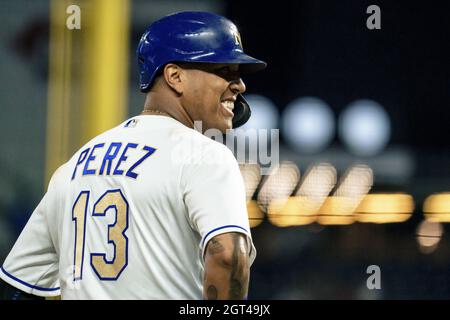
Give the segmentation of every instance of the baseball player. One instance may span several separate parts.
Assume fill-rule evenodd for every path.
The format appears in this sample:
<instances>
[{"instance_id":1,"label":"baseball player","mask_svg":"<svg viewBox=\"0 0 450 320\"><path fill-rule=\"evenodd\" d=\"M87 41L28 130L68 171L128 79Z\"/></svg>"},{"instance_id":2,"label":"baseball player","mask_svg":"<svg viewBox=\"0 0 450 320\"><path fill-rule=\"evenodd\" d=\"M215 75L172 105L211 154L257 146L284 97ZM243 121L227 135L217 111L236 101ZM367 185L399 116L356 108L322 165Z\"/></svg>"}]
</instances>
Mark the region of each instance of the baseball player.
<instances>
[{"instance_id":1,"label":"baseball player","mask_svg":"<svg viewBox=\"0 0 450 320\"><path fill-rule=\"evenodd\" d=\"M250 108L241 94L246 90L240 74L262 70L267 64L244 54L237 27L224 17L204 12L181 12L167 16L152 24L142 36L137 51L140 74L140 89L147 94L143 113L103 133L88 142L54 173L45 194L0 269L0 276L3 280L4 298L25 299L60 295L64 299L240 299L248 295L249 269L256 255L248 223L244 185L236 160L227 147L205 136L194 128L194 122L200 121L204 130L216 128L222 132L245 123L250 116Z\"/></svg>"}]
</instances>

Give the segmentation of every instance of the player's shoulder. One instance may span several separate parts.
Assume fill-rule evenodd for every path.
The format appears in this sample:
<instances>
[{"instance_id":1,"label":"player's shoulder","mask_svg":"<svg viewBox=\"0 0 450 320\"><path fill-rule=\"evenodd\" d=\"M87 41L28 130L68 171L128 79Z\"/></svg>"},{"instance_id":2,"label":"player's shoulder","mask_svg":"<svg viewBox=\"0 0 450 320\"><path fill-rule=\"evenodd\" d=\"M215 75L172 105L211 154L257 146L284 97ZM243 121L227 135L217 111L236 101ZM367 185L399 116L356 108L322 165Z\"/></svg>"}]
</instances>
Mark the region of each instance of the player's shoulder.
<instances>
[{"instance_id":1,"label":"player's shoulder","mask_svg":"<svg viewBox=\"0 0 450 320\"><path fill-rule=\"evenodd\" d=\"M212 157L217 158L218 161L228 159L226 160L235 159L233 154L229 148L226 145L219 141L214 140L210 137L201 133L199 131L188 128L190 134L186 136L191 140L190 144L193 150L192 151L194 155L199 156L210 158Z\"/></svg>"},{"instance_id":2,"label":"player's shoulder","mask_svg":"<svg viewBox=\"0 0 450 320\"><path fill-rule=\"evenodd\" d=\"M191 141L180 143L177 147L182 148L184 152L178 152L183 160L184 168L186 170L193 170L196 172L199 170L207 172L210 170L216 171L222 169L227 171L231 170L235 170L238 166L235 156L229 148L221 142L213 140L209 137L204 135L197 131L190 129L189 135L187 138Z\"/></svg>"},{"instance_id":3,"label":"player's shoulder","mask_svg":"<svg viewBox=\"0 0 450 320\"><path fill-rule=\"evenodd\" d=\"M51 177L49 184L49 189L56 189L56 190L60 189L64 187L67 181L67 177L70 175L70 171L69 162L66 162L55 170Z\"/></svg>"}]
</instances>

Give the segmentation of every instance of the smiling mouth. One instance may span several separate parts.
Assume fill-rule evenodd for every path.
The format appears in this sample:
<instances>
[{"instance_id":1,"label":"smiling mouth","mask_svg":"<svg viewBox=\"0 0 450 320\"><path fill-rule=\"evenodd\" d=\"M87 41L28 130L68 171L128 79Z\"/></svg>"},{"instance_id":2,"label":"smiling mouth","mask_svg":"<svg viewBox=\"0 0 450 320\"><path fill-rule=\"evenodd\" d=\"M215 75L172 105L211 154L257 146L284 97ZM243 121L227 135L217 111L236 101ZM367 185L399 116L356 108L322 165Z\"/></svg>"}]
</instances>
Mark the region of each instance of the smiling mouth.
<instances>
[{"instance_id":1,"label":"smiling mouth","mask_svg":"<svg viewBox=\"0 0 450 320\"><path fill-rule=\"evenodd\" d=\"M223 106L225 110L226 109L231 116L234 116L233 110L234 108L234 102L229 100L225 100L227 101L223 101L221 102L222 108Z\"/></svg>"}]
</instances>

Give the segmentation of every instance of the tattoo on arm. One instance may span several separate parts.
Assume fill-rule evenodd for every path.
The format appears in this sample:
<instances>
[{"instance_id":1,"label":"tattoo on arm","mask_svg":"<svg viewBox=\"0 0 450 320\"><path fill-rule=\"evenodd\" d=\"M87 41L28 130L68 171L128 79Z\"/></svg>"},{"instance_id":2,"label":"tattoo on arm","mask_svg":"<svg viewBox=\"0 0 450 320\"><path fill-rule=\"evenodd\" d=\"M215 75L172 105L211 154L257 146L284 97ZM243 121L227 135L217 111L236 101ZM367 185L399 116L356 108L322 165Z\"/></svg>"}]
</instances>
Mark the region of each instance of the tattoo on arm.
<instances>
[{"instance_id":1,"label":"tattoo on arm","mask_svg":"<svg viewBox=\"0 0 450 320\"><path fill-rule=\"evenodd\" d=\"M212 238L208 244L206 250L206 261L211 261L205 266L204 281L204 297L210 300L223 299L229 299L238 300L243 298L247 295L249 270L248 261L248 252L247 243L244 235L236 233L229 233L227 234Z\"/></svg>"},{"instance_id":2,"label":"tattoo on arm","mask_svg":"<svg viewBox=\"0 0 450 320\"><path fill-rule=\"evenodd\" d=\"M212 238L209 245L208 246L208 253L212 255L216 254L221 253L225 250L225 248L220 242L220 241L214 238Z\"/></svg>"},{"instance_id":3,"label":"tattoo on arm","mask_svg":"<svg viewBox=\"0 0 450 320\"><path fill-rule=\"evenodd\" d=\"M232 267L230 279L230 286L229 293L230 299L241 299L245 294L246 281L245 268L246 267L242 265L245 263L246 256L246 250L241 247L241 235L236 233L233 237L233 250Z\"/></svg>"}]
</instances>

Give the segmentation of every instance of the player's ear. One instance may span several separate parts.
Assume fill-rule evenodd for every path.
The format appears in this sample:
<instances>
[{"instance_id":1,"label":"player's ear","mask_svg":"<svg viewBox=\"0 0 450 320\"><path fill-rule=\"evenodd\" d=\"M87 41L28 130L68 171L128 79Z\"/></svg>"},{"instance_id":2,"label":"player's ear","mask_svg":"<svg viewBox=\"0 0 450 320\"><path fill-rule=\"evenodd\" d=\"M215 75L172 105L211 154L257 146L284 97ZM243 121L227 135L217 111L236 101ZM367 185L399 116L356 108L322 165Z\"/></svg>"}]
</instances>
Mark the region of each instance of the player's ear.
<instances>
[{"instance_id":1,"label":"player's ear","mask_svg":"<svg viewBox=\"0 0 450 320\"><path fill-rule=\"evenodd\" d=\"M179 65L171 63L170 63L166 65L165 65L163 73L164 78L168 86L170 87L180 95L183 93L183 88L186 76L184 71Z\"/></svg>"}]
</instances>

